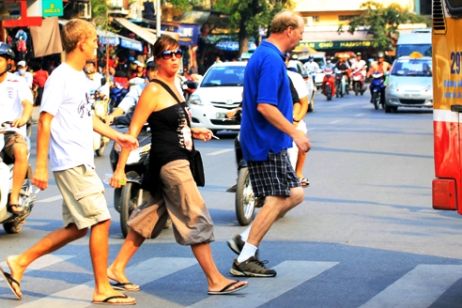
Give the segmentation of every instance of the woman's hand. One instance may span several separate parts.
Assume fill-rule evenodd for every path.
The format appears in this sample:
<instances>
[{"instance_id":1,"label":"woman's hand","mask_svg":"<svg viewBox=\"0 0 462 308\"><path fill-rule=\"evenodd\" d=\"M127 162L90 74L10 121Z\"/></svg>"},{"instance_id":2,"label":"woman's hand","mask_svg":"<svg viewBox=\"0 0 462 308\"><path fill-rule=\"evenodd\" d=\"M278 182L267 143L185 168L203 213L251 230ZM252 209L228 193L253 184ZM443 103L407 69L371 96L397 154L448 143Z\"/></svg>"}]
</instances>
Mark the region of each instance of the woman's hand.
<instances>
[{"instance_id":1,"label":"woman's hand","mask_svg":"<svg viewBox=\"0 0 462 308\"><path fill-rule=\"evenodd\" d=\"M125 172L122 170L118 170L116 169L113 174L109 182L110 185L114 188L120 188L120 187L125 185L127 180Z\"/></svg>"},{"instance_id":2,"label":"woman's hand","mask_svg":"<svg viewBox=\"0 0 462 308\"><path fill-rule=\"evenodd\" d=\"M213 136L213 135L212 131L206 128L191 128L191 130L193 138L202 140L203 141L209 141Z\"/></svg>"}]
</instances>

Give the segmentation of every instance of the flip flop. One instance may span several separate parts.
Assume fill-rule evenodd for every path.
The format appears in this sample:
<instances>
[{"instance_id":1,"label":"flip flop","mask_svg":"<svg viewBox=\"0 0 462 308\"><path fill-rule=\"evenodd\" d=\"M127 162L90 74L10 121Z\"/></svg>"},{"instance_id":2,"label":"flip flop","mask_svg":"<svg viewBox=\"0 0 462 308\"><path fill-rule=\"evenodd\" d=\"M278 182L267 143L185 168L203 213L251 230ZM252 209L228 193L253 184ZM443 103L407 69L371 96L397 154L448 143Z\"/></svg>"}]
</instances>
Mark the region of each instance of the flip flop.
<instances>
[{"instance_id":1,"label":"flip flop","mask_svg":"<svg viewBox=\"0 0 462 308\"><path fill-rule=\"evenodd\" d=\"M213 291L209 290L208 293L210 295L224 295L233 293L243 289L247 287L248 283L246 281L242 286L234 288L231 288L234 286L240 283L242 281L236 280L227 285L222 289L218 291Z\"/></svg>"},{"instance_id":2,"label":"flip flop","mask_svg":"<svg viewBox=\"0 0 462 308\"><path fill-rule=\"evenodd\" d=\"M135 305L137 301L133 298L123 294L124 295L118 295L110 296L102 300L92 300L92 304L107 305ZM126 301L117 301L121 299L126 299Z\"/></svg>"},{"instance_id":3,"label":"flip flop","mask_svg":"<svg viewBox=\"0 0 462 308\"><path fill-rule=\"evenodd\" d=\"M114 281L111 285L114 288L112 289L118 290L130 292L137 292L141 290L140 286L135 284L131 282L121 282L114 280L116 279L110 279Z\"/></svg>"},{"instance_id":4,"label":"flip flop","mask_svg":"<svg viewBox=\"0 0 462 308\"><path fill-rule=\"evenodd\" d=\"M299 178L300 184L303 188L304 187L310 186L310 182L307 178L303 177L301 178Z\"/></svg>"},{"instance_id":5,"label":"flip flop","mask_svg":"<svg viewBox=\"0 0 462 308\"><path fill-rule=\"evenodd\" d=\"M3 268L0 267L0 271L8 285L10 289L18 300L20 300L22 299L22 295L20 292L21 291L20 284L17 280L14 279L10 273L4 271ZM14 283L17 287L17 289L14 287Z\"/></svg>"}]
</instances>

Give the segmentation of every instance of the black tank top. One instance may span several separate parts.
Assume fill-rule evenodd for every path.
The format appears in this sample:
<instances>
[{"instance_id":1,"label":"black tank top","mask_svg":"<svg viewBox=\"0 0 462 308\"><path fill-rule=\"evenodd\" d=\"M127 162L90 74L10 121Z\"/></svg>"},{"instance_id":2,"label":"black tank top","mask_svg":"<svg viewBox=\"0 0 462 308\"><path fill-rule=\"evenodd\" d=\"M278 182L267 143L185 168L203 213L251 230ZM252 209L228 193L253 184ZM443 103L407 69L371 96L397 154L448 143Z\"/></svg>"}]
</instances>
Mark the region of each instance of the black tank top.
<instances>
[{"instance_id":1,"label":"black tank top","mask_svg":"<svg viewBox=\"0 0 462 308\"><path fill-rule=\"evenodd\" d=\"M154 82L158 83L172 95L179 103L158 111L152 112L148 118L148 122L151 132L151 145L148 172L144 175L142 187L154 193L161 187L160 174L160 170L162 166L172 161L182 159L189 160L190 153L193 148L193 143L188 112L186 108L186 102L181 102L173 94L166 84L155 80Z\"/></svg>"}]
</instances>

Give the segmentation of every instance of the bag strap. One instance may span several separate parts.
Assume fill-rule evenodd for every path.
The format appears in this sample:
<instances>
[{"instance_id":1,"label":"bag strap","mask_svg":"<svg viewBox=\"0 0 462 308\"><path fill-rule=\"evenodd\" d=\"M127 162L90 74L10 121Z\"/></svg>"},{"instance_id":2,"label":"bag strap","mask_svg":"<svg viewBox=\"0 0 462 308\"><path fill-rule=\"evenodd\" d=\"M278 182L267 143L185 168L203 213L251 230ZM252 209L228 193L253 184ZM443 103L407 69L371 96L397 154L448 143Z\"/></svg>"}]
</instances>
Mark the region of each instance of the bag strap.
<instances>
[{"instance_id":1,"label":"bag strap","mask_svg":"<svg viewBox=\"0 0 462 308\"><path fill-rule=\"evenodd\" d=\"M158 84L162 86L179 104L183 103L176 95L172 89L164 82L158 79L153 79L150 81Z\"/></svg>"}]
</instances>

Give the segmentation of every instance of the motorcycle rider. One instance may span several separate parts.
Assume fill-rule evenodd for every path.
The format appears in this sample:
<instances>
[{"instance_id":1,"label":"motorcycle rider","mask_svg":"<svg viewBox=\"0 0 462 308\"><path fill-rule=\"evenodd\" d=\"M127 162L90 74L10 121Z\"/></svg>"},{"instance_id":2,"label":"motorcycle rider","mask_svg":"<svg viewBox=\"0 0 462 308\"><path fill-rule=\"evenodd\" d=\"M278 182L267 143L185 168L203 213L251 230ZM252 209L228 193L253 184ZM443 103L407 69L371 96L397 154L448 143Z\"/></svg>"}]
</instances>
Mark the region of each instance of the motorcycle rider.
<instances>
[{"instance_id":1,"label":"motorcycle rider","mask_svg":"<svg viewBox=\"0 0 462 308\"><path fill-rule=\"evenodd\" d=\"M335 70L341 72L343 76L346 76L346 88L348 89L350 82L350 76L349 78L350 71L350 67L348 63L343 56L339 57L338 61L335 65Z\"/></svg>"},{"instance_id":2,"label":"motorcycle rider","mask_svg":"<svg viewBox=\"0 0 462 308\"><path fill-rule=\"evenodd\" d=\"M84 71L89 81L90 85L90 93L94 94L93 93L97 91L105 97L109 97L109 86L110 85L106 84L105 78L102 74L97 71L97 67L96 60L91 60L86 62L84 69Z\"/></svg>"},{"instance_id":3,"label":"motorcycle rider","mask_svg":"<svg viewBox=\"0 0 462 308\"><path fill-rule=\"evenodd\" d=\"M367 68L366 60L365 62L364 59L363 61L361 52L357 52L356 55L356 57L354 62L351 66L352 72L359 71L363 74L364 78L366 76Z\"/></svg>"},{"instance_id":4,"label":"motorcycle rider","mask_svg":"<svg viewBox=\"0 0 462 308\"><path fill-rule=\"evenodd\" d=\"M15 57L13 50L8 44L0 42L0 123L10 121L12 127L16 128L14 132L9 132L4 134L5 145L1 154L4 159L14 161L12 186L9 201L9 211L15 214L21 214L24 210L20 201L20 192L28 170L28 146L26 136L26 125L31 117L33 106L33 96L31 90L23 79L13 74L8 72Z\"/></svg>"},{"instance_id":5,"label":"motorcycle rider","mask_svg":"<svg viewBox=\"0 0 462 308\"><path fill-rule=\"evenodd\" d=\"M315 75L320 69L319 65L314 59L311 55L308 59L308 60L304 65L304 67L306 71L315 82Z\"/></svg>"},{"instance_id":6,"label":"motorcycle rider","mask_svg":"<svg viewBox=\"0 0 462 308\"><path fill-rule=\"evenodd\" d=\"M367 78L369 78L373 73L377 72L382 73L382 77L384 81L385 79L386 73L391 69L391 65L387 62L385 61L383 52L378 52L377 57L377 61L372 63L370 68L367 74ZM382 90L381 88L381 100L380 102L382 106L384 106L385 100L385 88L384 86ZM371 99L371 103L372 101L372 88L370 85Z\"/></svg>"},{"instance_id":7,"label":"motorcycle rider","mask_svg":"<svg viewBox=\"0 0 462 308\"><path fill-rule=\"evenodd\" d=\"M127 119L123 124L128 125L130 121L133 110L136 105L143 90L150 80L154 79L156 75L155 63L153 57L150 57L145 64L147 68L145 82L141 83L131 86L129 91L118 106L107 116L106 121L108 123L113 123L115 118L127 115Z\"/></svg>"}]
</instances>

